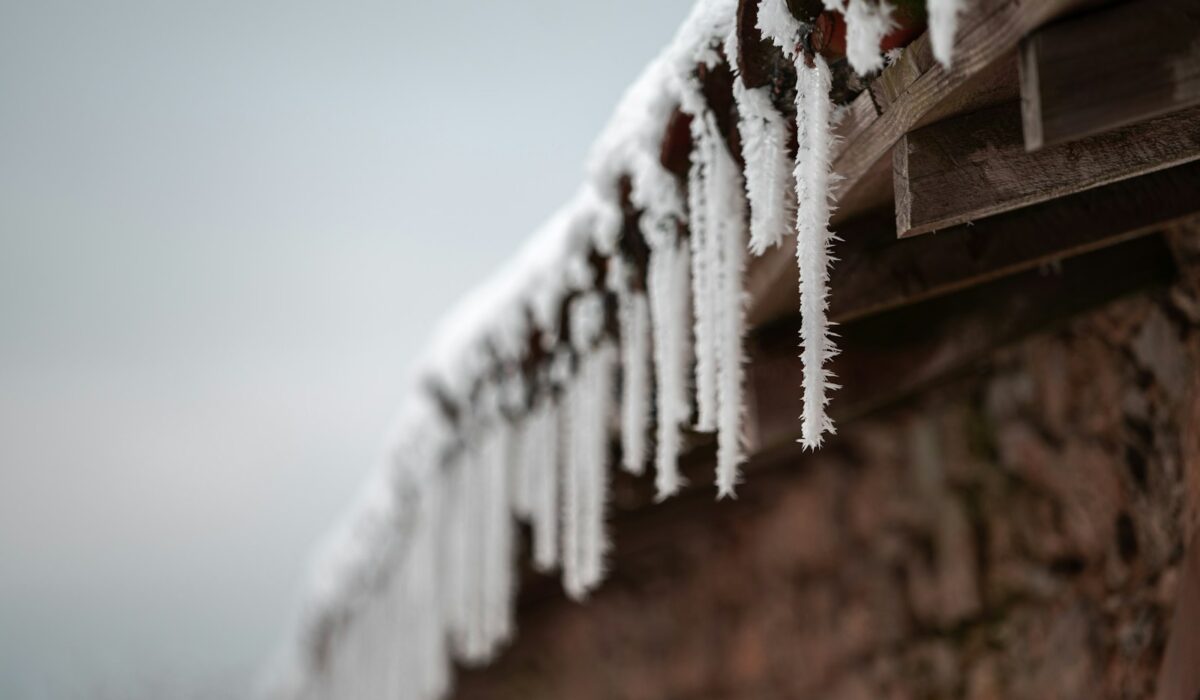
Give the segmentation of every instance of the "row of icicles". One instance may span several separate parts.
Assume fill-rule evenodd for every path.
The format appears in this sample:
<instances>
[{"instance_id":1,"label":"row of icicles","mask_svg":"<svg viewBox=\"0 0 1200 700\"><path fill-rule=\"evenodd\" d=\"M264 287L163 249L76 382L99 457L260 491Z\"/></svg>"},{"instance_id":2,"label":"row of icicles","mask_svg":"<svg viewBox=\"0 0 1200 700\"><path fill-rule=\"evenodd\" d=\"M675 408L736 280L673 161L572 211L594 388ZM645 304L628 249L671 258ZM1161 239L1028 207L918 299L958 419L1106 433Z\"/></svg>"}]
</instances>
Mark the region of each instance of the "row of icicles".
<instances>
[{"instance_id":1,"label":"row of icicles","mask_svg":"<svg viewBox=\"0 0 1200 700\"><path fill-rule=\"evenodd\" d=\"M797 50L801 28L781 0L762 0L758 28L796 64L797 156L788 155L788 121L773 105L768 88L747 88L735 73L733 86L745 170L735 162L693 75L684 79L678 106L690 117L693 148L686 189L686 238L668 215L649 210L640 223L650 249L644 289L633 283L632 267L613 255L606 275L570 301L566 347L557 348L538 371L537 392L511 372L484 382L457 420L455 446L437 457L440 466L414 485L413 510L379 577L366 577L354 604L325 617L324 639L309 642L310 668L275 688L280 698L431 699L445 694L451 683L450 658L475 665L489 660L513 634L518 548L516 517L530 525L532 565L541 572L560 570L566 595L582 600L602 581L608 544L605 525L611 433L620 434L621 468L637 475L652 461L657 498L664 499L685 486L679 468L685 426L717 435L716 484L719 497L733 496L745 454L742 431L744 407L744 272L747 250L758 256L794 232L799 270L803 376L800 442L814 449L835 429L825 409L832 384L827 362L836 354L826 320L831 244L833 125L830 70L824 59ZM879 43L888 28L888 4L861 0L824 0L847 17L849 59L861 73L880 68ZM928 0L934 55L947 64L962 0ZM614 301L619 343L605 333L606 300ZM733 28L726 22L725 55L737 55ZM710 46L698 58L712 62L717 54Z\"/></svg>"}]
</instances>

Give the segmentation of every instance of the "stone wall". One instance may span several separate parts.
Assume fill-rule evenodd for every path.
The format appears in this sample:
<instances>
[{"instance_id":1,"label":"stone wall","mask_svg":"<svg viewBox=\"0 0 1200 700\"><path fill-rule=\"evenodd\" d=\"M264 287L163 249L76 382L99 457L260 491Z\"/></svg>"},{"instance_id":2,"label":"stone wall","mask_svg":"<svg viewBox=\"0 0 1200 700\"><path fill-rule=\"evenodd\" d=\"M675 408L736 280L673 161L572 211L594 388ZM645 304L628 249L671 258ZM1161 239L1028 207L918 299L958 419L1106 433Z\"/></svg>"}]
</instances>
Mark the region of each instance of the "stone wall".
<instances>
[{"instance_id":1,"label":"stone wall","mask_svg":"<svg viewBox=\"0 0 1200 700\"><path fill-rule=\"evenodd\" d=\"M515 642L491 667L459 674L458 698L841 698L1140 698L1152 695L1167 640L1185 546L1200 511L1200 416L1200 300L1186 280L1171 288L1116 302L993 355L985 366L904 403L853 423L826 449L753 473L740 488L738 501L716 503L707 489L616 519L613 575L584 606L556 595L525 595Z\"/></svg>"}]
</instances>

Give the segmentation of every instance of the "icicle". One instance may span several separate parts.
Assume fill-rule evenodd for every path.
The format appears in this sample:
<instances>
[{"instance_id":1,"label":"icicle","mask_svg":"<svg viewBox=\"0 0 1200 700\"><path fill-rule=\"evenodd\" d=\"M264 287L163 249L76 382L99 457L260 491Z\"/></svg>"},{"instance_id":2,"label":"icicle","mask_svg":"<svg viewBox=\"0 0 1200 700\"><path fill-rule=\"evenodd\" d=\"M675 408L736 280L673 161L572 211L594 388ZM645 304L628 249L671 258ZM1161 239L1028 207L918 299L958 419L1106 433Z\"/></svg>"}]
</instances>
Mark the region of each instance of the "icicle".
<instances>
[{"instance_id":1,"label":"icicle","mask_svg":"<svg viewBox=\"0 0 1200 700\"><path fill-rule=\"evenodd\" d=\"M616 351L611 341L604 340L594 347L602 330L602 299L598 293L592 292L579 297L572 305L572 344L579 348L581 355L576 374L570 381L567 391L567 461L564 473L563 548L563 584L568 597L578 600L584 598L600 581L603 571L603 559L607 548L604 529L605 508L607 501L608 423L611 407Z\"/></svg>"},{"instance_id":2,"label":"icicle","mask_svg":"<svg viewBox=\"0 0 1200 700\"><path fill-rule=\"evenodd\" d=\"M746 200L743 177L724 141L716 143L711 155L709 181L710 232L715 255L713 268L717 298L714 304L717 394L717 422L718 443L716 477L719 497L731 496L738 479L738 467L743 460L742 437L743 398L744 270L746 238ZM710 112L705 115L711 132L716 133L715 116Z\"/></svg>"},{"instance_id":3,"label":"icicle","mask_svg":"<svg viewBox=\"0 0 1200 700\"><path fill-rule=\"evenodd\" d=\"M482 450L484 527L481 538L485 544L483 554L486 585L483 592L485 654L489 658L494 655L499 646L511 637L513 626L515 552L514 529L510 510L506 454L511 438L511 426L502 419L497 419L485 436Z\"/></svg>"},{"instance_id":4,"label":"icicle","mask_svg":"<svg viewBox=\"0 0 1200 700\"><path fill-rule=\"evenodd\" d=\"M734 81L734 94L738 109L743 158L746 164L746 188L749 200L750 216L750 251L756 255L761 255L769 248L780 244L784 235L792 233L795 214L795 194L787 145L787 124L785 118L773 105L768 87L746 88L739 75Z\"/></svg>"},{"instance_id":5,"label":"icicle","mask_svg":"<svg viewBox=\"0 0 1200 700\"><path fill-rule=\"evenodd\" d=\"M530 419L533 428L531 449L536 456L534 461L538 475L532 501L533 556L535 567L542 571L552 570L558 564L558 525L559 445L561 433L557 400L547 395L541 399Z\"/></svg>"},{"instance_id":6,"label":"icicle","mask_svg":"<svg viewBox=\"0 0 1200 700\"><path fill-rule=\"evenodd\" d=\"M609 427L615 376L616 348L611 341L604 340L586 360L586 401L590 404L587 410L589 423L585 430L586 448L587 452L583 475L584 489L582 495L582 551L579 583L584 593L589 592L601 583L604 572L604 563L609 547L605 523L608 503Z\"/></svg>"},{"instance_id":7,"label":"icicle","mask_svg":"<svg viewBox=\"0 0 1200 700\"><path fill-rule=\"evenodd\" d=\"M688 374L689 357L688 342L691 291L689 249L685 242L671 240L660 244L651 254L648 281L654 342L654 353L658 403L656 461L656 497L661 500L677 492L683 483L678 468L678 458L681 447L681 426L689 419Z\"/></svg>"},{"instance_id":8,"label":"icicle","mask_svg":"<svg viewBox=\"0 0 1200 700\"><path fill-rule=\"evenodd\" d=\"M646 459L646 433L649 421L650 403L650 316L649 305L645 294L627 289L619 295L619 320L621 328L621 361L623 372L621 402L622 467L629 473L639 475L643 472Z\"/></svg>"},{"instance_id":9,"label":"icicle","mask_svg":"<svg viewBox=\"0 0 1200 700\"><path fill-rule=\"evenodd\" d=\"M419 502L418 527L409 557L411 561L406 567L408 590L400 592L400 601L393 600L393 605L405 605L411 608L416 621L411 630L398 630L400 635L410 634L415 648L411 655L414 672L409 678L392 677L385 683L386 697L398 697L397 686L407 684L416 692L403 693L410 697L432 698L440 696L448 684L449 674L444 635L445 625L442 613L442 582L438 578L445 498L442 477L435 475L425 486ZM393 670L398 665L390 662L387 667ZM397 625L388 625L396 631Z\"/></svg>"},{"instance_id":10,"label":"icicle","mask_svg":"<svg viewBox=\"0 0 1200 700\"><path fill-rule=\"evenodd\" d=\"M716 223L710 220L710 197L709 172L718 136L713 133L705 116L708 110L702 106L696 106L691 124L694 148L688 179L689 223L691 252L694 328L696 402L697 406L696 429L703 431L714 431L716 426L716 310L717 290L715 282L719 252L719 244L711 227ZM694 100L699 103L702 99L697 95Z\"/></svg>"},{"instance_id":11,"label":"icicle","mask_svg":"<svg viewBox=\"0 0 1200 700\"><path fill-rule=\"evenodd\" d=\"M813 450L822 443L824 433L835 433L833 424L827 414L828 392L838 386L830 382L832 375L824 366L837 352L830 335L826 313L828 305L828 271L832 262L831 249L833 236L829 229L831 202L831 159L833 140L831 132L830 72L823 58L817 55L813 67L807 66L802 56L796 60L798 79L797 101L799 150L795 168L798 206L797 217L797 256L800 284L803 387L802 444Z\"/></svg>"},{"instance_id":12,"label":"icicle","mask_svg":"<svg viewBox=\"0 0 1200 700\"><path fill-rule=\"evenodd\" d=\"M825 0L825 7L843 12L846 22L847 57L851 67L862 76L883 68L882 41L895 27L892 17L894 9L886 0Z\"/></svg>"},{"instance_id":13,"label":"icicle","mask_svg":"<svg viewBox=\"0 0 1200 700\"><path fill-rule=\"evenodd\" d=\"M958 23L958 17L965 8L965 0L927 0L928 20L932 52L936 60L948 69L952 63L954 43L956 38Z\"/></svg>"}]
</instances>

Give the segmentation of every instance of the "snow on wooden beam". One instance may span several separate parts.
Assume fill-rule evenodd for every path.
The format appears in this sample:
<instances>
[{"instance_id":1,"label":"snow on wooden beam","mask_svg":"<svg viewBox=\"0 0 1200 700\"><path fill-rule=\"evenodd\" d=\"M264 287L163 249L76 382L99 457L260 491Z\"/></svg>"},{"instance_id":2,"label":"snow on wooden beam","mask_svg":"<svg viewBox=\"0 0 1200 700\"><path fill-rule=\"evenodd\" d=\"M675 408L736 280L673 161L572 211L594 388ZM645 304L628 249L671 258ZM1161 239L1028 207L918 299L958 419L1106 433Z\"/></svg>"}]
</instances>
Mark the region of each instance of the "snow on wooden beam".
<instances>
[{"instance_id":1,"label":"snow on wooden beam","mask_svg":"<svg viewBox=\"0 0 1200 700\"><path fill-rule=\"evenodd\" d=\"M893 150L893 174L897 232L902 238L941 229L1200 159L1200 106L1090 137L1029 153L1024 149L1019 105L1013 103L953 118L906 134Z\"/></svg>"},{"instance_id":2,"label":"snow on wooden beam","mask_svg":"<svg viewBox=\"0 0 1200 700\"><path fill-rule=\"evenodd\" d=\"M1095 134L1200 104L1200 5L1193 0L1146 0L1119 4L1045 27L1024 38L1019 49L1020 80L1025 147L1031 151Z\"/></svg>"}]
</instances>

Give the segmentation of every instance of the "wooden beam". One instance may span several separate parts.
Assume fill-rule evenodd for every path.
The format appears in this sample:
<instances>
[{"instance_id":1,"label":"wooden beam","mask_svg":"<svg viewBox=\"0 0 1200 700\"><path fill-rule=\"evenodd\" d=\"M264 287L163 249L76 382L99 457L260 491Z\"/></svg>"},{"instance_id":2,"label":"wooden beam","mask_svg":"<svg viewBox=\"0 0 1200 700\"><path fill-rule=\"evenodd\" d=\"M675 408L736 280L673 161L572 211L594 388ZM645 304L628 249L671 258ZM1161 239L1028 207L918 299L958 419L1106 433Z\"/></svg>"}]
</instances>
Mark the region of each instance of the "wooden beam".
<instances>
[{"instance_id":1,"label":"wooden beam","mask_svg":"<svg viewBox=\"0 0 1200 700\"><path fill-rule=\"evenodd\" d=\"M1066 260L1054 271L1030 270L964 291L843 325L839 329L841 354L832 361L832 368L844 385L833 396L829 411L840 422L858 417L965 368L997 347L1133 291L1168 282L1176 274L1173 259L1161 235L1146 236ZM754 454L793 446L798 435L802 368L797 349L799 321L793 318L758 331L748 343L748 392L759 440Z\"/></svg>"},{"instance_id":2,"label":"wooden beam","mask_svg":"<svg viewBox=\"0 0 1200 700\"><path fill-rule=\"evenodd\" d=\"M953 118L906 134L892 151L897 233L903 238L975 220L1200 159L1200 106L1191 108L1070 143L1061 144L1030 153L1024 149L1019 105L1013 103Z\"/></svg>"},{"instance_id":3,"label":"wooden beam","mask_svg":"<svg viewBox=\"0 0 1200 700\"><path fill-rule=\"evenodd\" d=\"M1146 0L1122 3L1044 27L1023 39L1019 51L1020 85L1025 147L1031 151L1050 145L1067 142L1200 104L1200 4L1193 0Z\"/></svg>"},{"instance_id":4,"label":"wooden beam","mask_svg":"<svg viewBox=\"0 0 1200 700\"><path fill-rule=\"evenodd\" d=\"M848 220L891 199L891 150L898 139L911 129L1006 99L1016 99L1015 52L1019 40L1042 25L1091 4L1095 0L1045 0L1018 2L1011 0L975 0L969 3L958 21L953 66L948 69L933 60L927 33L908 46L896 63L888 67L874 84L847 106L836 130L839 138L832 168L843 178L838 188L839 207L834 216L835 223ZM795 264L795 238L787 238L779 249L751 260L748 275L751 299L747 317L753 325L772 319L769 310L777 307L782 295L795 307L795 287L782 282Z\"/></svg>"},{"instance_id":5,"label":"wooden beam","mask_svg":"<svg viewBox=\"0 0 1200 700\"><path fill-rule=\"evenodd\" d=\"M892 209L879 209L839 226L835 253L839 260L830 273L830 318L843 323L969 287L1009 274L1126 240L1200 213L1200 161L1130 179L940 231L937 235L896 240ZM760 307L760 323L795 315L798 273L792 260L776 279L791 293L777 297L776 305Z\"/></svg>"}]
</instances>

